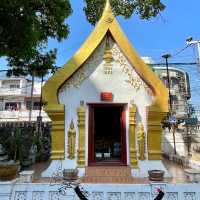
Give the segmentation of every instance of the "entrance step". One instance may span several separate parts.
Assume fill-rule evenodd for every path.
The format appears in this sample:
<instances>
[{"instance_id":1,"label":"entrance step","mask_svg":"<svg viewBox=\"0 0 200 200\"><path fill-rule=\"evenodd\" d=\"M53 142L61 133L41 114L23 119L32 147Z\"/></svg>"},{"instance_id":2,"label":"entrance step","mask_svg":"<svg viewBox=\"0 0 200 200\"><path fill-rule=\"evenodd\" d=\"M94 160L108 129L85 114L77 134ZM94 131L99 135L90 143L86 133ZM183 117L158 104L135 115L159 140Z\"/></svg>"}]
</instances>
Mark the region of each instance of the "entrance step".
<instances>
[{"instance_id":1,"label":"entrance step","mask_svg":"<svg viewBox=\"0 0 200 200\"><path fill-rule=\"evenodd\" d=\"M89 183L133 183L133 178L131 175L131 168L128 166L94 166L90 167L86 167L86 171L85 177L82 178L82 182Z\"/></svg>"}]
</instances>

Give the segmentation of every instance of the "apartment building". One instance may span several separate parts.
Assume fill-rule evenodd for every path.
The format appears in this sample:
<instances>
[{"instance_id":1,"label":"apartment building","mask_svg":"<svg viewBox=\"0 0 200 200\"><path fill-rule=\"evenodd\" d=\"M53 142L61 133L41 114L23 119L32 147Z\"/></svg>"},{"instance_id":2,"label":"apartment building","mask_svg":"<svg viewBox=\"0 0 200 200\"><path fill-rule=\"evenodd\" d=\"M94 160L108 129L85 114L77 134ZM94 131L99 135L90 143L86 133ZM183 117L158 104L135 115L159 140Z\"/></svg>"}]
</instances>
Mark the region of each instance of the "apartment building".
<instances>
[{"instance_id":1,"label":"apartment building","mask_svg":"<svg viewBox=\"0 0 200 200\"><path fill-rule=\"evenodd\" d=\"M31 98L31 81L28 79L24 77L14 77L6 78L8 77L1 79L0 80L0 122L12 122L14 121L19 122L28 121L29 119L30 112ZM37 120L37 116L39 116L40 105L41 83L36 81L34 82L33 95L33 109L31 113L31 121L35 121ZM50 120L47 115L43 110L41 114L43 121L50 121Z\"/></svg>"},{"instance_id":2,"label":"apartment building","mask_svg":"<svg viewBox=\"0 0 200 200\"><path fill-rule=\"evenodd\" d=\"M175 67L169 67L169 72L170 88L172 112L176 113L176 117L179 118L185 118L187 114L188 105L188 101L191 97L190 86L189 75L184 71ZM166 66L162 66L154 65L155 64L151 57L142 57L145 62L146 63L151 65L153 70L168 88L169 88L168 82L168 78Z\"/></svg>"}]
</instances>

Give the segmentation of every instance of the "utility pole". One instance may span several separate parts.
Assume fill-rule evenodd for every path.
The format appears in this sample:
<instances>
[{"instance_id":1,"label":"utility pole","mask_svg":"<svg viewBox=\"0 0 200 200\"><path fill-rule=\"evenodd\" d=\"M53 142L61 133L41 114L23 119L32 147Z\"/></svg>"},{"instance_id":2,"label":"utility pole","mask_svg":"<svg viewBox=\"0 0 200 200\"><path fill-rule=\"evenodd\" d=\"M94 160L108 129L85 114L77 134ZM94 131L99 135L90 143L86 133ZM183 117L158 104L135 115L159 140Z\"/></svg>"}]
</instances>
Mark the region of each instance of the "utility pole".
<instances>
[{"instance_id":1,"label":"utility pole","mask_svg":"<svg viewBox=\"0 0 200 200\"><path fill-rule=\"evenodd\" d=\"M41 88L40 101L39 116L37 116L37 124L38 128L37 126L38 130L39 136L42 136L42 118L41 114L42 110L42 89L44 76L42 72L41 81Z\"/></svg>"},{"instance_id":2,"label":"utility pole","mask_svg":"<svg viewBox=\"0 0 200 200\"><path fill-rule=\"evenodd\" d=\"M172 105L171 92L170 77L169 73L168 60L171 56L170 54L165 54L161 57L165 59L166 63L167 77L168 85L169 93L169 97L170 111L170 115L172 111Z\"/></svg>"},{"instance_id":3,"label":"utility pole","mask_svg":"<svg viewBox=\"0 0 200 200\"><path fill-rule=\"evenodd\" d=\"M192 37L188 37L186 40L187 45L196 45L197 47L197 51L198 55L197 60L198 65L200 66L200 40L193 40L193 38Z\"/></svg>"},{"instance_id":4,"label":"utility pole","mask_svg":"<svg viewBox=\"0 0 200 200\"><path fill-rule=\"evenodd\" d=\"M170 77L168 63L168 59L172 56L169 54L165 54L161 57L164 58L166 62L167 78L168 82L169 96L170 111L169 112L169 119L168 119L172 128L173 134L173 139L174 151L174 155L176 155L176 144L175 133L176 127L177 121L176 123L176 118L172 112L172 105L171 92Z\"/></svg>"},{"instance_id":5,"label":"utility pole","mask_svg":"<svg viewBox=\"0 0 200 200\"><path fill-rule=\"evenodd\" d=\"M30 102L30 106L29 110L30 108L29 113L29 124L31 121L33 106L33 97L34 85L35 75L33 71L32 75L31 88L31 97Z\"/></svg>"}]
</instances>

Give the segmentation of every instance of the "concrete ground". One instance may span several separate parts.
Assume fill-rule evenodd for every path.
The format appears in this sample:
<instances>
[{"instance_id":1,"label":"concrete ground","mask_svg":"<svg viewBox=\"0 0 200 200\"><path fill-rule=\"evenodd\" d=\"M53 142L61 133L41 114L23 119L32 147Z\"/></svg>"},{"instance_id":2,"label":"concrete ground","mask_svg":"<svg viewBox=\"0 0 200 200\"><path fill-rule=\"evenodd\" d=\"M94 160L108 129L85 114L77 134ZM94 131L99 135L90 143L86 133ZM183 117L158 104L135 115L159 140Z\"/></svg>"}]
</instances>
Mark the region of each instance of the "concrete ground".
<instances>
[{"instance_id":1,"label":"concrete ground","mask_svg":"<svg viewBox=\"0 0 200 200\"><path fill-rule=\"evenodd\" d=\"M178 164L164 158L163 159L163 163L165 166L169 171L169 172L172 176L172 178L165 178L163 182L168 183L190 183L190 181L186 176L184 171L186 168ZM49 166L50 162L51 161L43 163L38 163L33 166L32 166L30 170L34 170L35 171L34 178L34 182L61 182L62 180L62 179L57 177L57 179L55 178L42 178L41 175L42 171L43 171ZM147 184L151 182L148 178L133 178L133 184Z\"/></svg>"}]
</instances>

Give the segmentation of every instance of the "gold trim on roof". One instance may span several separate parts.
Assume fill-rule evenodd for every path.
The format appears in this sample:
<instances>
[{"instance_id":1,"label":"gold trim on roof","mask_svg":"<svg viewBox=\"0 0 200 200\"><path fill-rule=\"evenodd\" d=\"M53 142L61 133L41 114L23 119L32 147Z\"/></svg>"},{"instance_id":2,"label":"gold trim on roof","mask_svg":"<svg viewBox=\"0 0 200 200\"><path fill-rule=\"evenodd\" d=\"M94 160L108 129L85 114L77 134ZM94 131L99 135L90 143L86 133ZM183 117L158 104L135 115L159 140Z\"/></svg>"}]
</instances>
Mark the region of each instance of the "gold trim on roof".
<instances>
[{"instance_id":1,"label":"gold trim on roof","mask_svg":"<svg viewBox=\"0 0 200 200\"><path fill-rule=\"evenodd\" d=\"M46 110L48 110L48 107L52 105L59 105L58 95L59 89L72 74L79 69L82 65L89 57L99 45L106 34L109 31L113 38L136 71L139 75L154 92L155 99L155 103L162 111L167 112L168 110L168 93L167 89L158 77L154 73L150 68L150 67L145 64L140 57L133 48L128 40L122 31L118 23L113 14L108 0L107 2L104 11L100 20L95 28L84 44L81 47L70 60L49 79L46 83L43 88L43 100L47 103Z\"/></svg>"}]
</instances>

